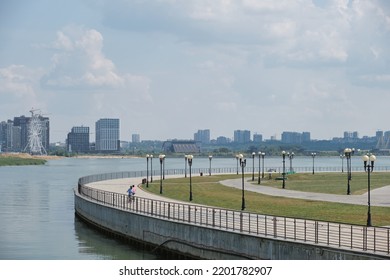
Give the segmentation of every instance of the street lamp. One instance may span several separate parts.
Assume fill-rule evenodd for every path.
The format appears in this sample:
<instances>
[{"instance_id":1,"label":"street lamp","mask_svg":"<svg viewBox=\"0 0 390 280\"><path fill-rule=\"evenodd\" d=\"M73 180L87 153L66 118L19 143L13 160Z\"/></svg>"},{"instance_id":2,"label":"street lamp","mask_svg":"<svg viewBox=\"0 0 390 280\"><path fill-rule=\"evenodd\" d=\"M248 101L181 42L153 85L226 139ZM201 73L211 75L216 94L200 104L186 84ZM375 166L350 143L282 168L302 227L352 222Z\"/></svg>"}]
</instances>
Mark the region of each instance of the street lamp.
<instances>
[{"instance_id":1,"label":"street lamp","mask_svg":"<svg viewBox=\"0 0 390 280\"><path fill-rule=\"evenodd\" d=\"M149 154L146 155L147 165L147 172L146 185L147 189L148 188L149 174L149 168L148 170L149 166Z\"/></svg>"},{"instance_id":2,"label":"street lamp","mask_svg":"<svg viewBox=\"0 0 390 280\"><path fill-rule=\"evenodd\" d=\"M236 167L237 176L239 173L239 166L238 168L239 160L239 156L237 153L236 156L235 155L236 159L237 169Z\"/></svg>"},{"instance_id":3,"label":"street lamp","mask_svg":"<svg viewBox=\"0 0 390 280\"><path fill-rule=\"evenodd\" d=\"M212 155L209 155L209 176L211 176L211 167Z\"/></svg>"},{"instance_id":4,"label":"street lamp","mask_svg":"<svg viewBox=\"0 0 390 280\"><path fill-rule=\"evenodd\" d=\"M261 182L261 159L262 153L260 150L258 153L259 160L259 164L258 179L258 184L262 183Z\"/></svg>"},{"instance_id":5,"label":"street lamp","mask_svg":"<svg viewBox=\"0 0 390 280\"><path fill-rule=\"evenodd\" d=\"M165 157L167 156L163 155L163 165L162 163L163 169L163 180L165 180Z\"/></svg>"},{"instance_id":6,"label":"street lamp","mask_svg":"<svg viewBox=\"0 0 390 280\"><path fill-rule=\"evenodd\" d=\"M282 181L282 187L284 190L285 186L285 160L286 152L284 151L282 151L282 158L283 166Z\"/></svg>"},{"instance_id":7,"label":"street lamp","mask_svg":"<svg viewBox=\"0 0 390 280\"><path fill-rule=\"evenodd\" d=\"M313 161L313 165L312 174L315 174L314 164L314 160L316 155L316 153L311 153L311 154Z\"/></svg>"},{"instance_id":8,"label":"street lamp","mask_svg":"<svg viewBox=\"0 0 390 280\"><path fill-rule=\"evenodd\" d=\"M163 168L165 156L164 154L160 154L159 156L160 164L160 193L161 195L163 191L162 190L163 173Z\"/></svg>"},{"instance_id":9,"label":"street lamp","mask_svg":"<svg viewBox=\"0 0 390 280\"><path fill-rule=\"evenodd\" d=\"M342 174L344 171L344 161L345 155L344 154L340 154L340 157L342 161Z\"/></svg>"},{"instance_id":10,"label":"street lamp","mask_svg":"<svg viewBox=\"0 0 390 280\"><path fill-rule=\"evenodd\" d=\"M351 171L351 158L353 150L349 148L347 148L344 150L344 154L347 161L347 181L348 179L347 188L347 195L350 195L350 189Z\"/></svg>"},{"instance_id":11,"label":"street lamp","mask_svg":"<svg viewBox=\"0 0 390 280\"><path fill-rule=\"evenodd\" d=\"M290 161L290 172L292 175L293 171L292 164L292 159L294 158L294 154L293 151L290 155L290 153L287 153L288 156Z\"/></svg>"},{"instance_id":12,"label":"street lamp","mask_svg":"<svg viewBox=\"0 0 390 280\"><path fill-rule=\"evenodd\" d=\"M189 168L190 184L190 195L189 199L191 202L193 198L192 195L192 182L191 169L193 157L193 155L187 155L187 157Z\"/></svg>"},{"instance_id":13,"label":"street lamp","mask_svg":"<svg viewBox=\"0 0 390 280\"><path fill-rule=\"evenodd\" d=\"M262 178L264 178L264 167L265 169L264 160L265 154L263 151L261 155L262 159Z\"/></svg>"},{"instance_id":14,"label":"street lamp","mask_svg":"<svg viewBox=\"0 0 390 280\"><path fill-rule=\"evenodd\" d=\"M254 172L255 166L254 168L255 162L255 157L256 153L254 152L252 152L252 163L253 161L252 168L252 181L254 181Z\"/></svg>"},{"instance_id":15,"label":"street lamp","mask_svg":"<svg viewBox=\"0 0 390 280\"><path fill-rule=\"evenodd\" d=\"M185 178L187 178L187 155L184 155L185 167Z\"/></svg>"},{"instance_id":16,"label":"street lamp","mask_svg":"<svg viewBox=\"0 0 390 280\"><path fill-rule=\"evenodd\" d=\"M369 155L364 155L362 158L362 159L364 163L364 170L367 172L368 176L368 203L367 222L367 226L371 226L372 225L371 220L370 198L370 173L373 171L374 167L374 163L376 159L375 155L371 154Z\"/></svg>"},{"instance_id":17,"label":"street lamp","mask_svg":"<svg viewBox=\"0 0 390 280\"><path fill-rule=\"evenodd\" d=\"M150 157L150 162L151 160L150 164L151 168L151 172L150 177L151 177L150 182L153 182L153 170L152 165L153 159L153 155L152 154L148 157Z\"/></svg>"},{"instance_id":18,"label":"street lamp","mask_svg":"<svg viewBox=\"0 0 390 280\"><path fill-rule=\"evenodd\" d=\"M246 165L246 160L242 154L239 154L238 157L239 159L242 172L242 205L241 210L243 211L245 208L245 202L244 185L244 169Z\"/></svg>"}]
</instances>

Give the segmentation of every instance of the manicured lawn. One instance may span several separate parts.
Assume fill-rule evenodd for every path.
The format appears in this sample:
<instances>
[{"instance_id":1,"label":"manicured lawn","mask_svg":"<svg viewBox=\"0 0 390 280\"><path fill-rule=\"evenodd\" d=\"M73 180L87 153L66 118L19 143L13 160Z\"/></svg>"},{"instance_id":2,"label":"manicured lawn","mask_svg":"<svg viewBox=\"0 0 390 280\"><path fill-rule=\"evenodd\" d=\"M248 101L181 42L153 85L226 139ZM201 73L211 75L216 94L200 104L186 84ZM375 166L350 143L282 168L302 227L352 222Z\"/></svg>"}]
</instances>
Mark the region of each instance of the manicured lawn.
<instances>
[{"instance_id":1,"label":"manicured lawn","mask_svg":"<svg viewBox=\"0 0 390 280\"><path fill-rule=\"evenodd\" d=\"M246 211L255 212L264 214L302 218L330 221L355 224L366 224L367 214L367 206L325 202L296 199L269 196L257 193L246 191L245 193ZM241 190L224 186L217 182L233 178L242 178L238 175L216 175L214 176L192 177L193 202L201 204L238 210L241 210ZM289 189L295 189L299 190L345 194L346 190L347 177L346 173L340 174L319 173L314 175L310 174L299 174L289 175L286 185ZM188 202L189 200L189 178L167 179L163 181L163 195L172 198ZM372 221L373 225L378 226L390 225L390 207L371 207ZM360 193L364 192L367 187L367 174L361 173L352 174L351 188L354 194ZM390 173L371 173L373 181L375 187L386 185L390 183ZM159 193L160 185L160 181L156 180L152 183L149 183L149 188L143 188L154 193ZM272 187L281 187L281 181L271 180L265 180L261 182ZM250 180L251 176L245 179Z\"/></svg>"},{"instance_id":2,"label":"manicured lawn","mask_svg":"<svg viewBox=\"0 0 390 280\"><path fill-rule=\"evenodd\" d=\"M335 194L347 194L347 173L335 172L330 172L328 173L318 173L314 174L308 173L299 173L288 175L286 182L286 188L294 190L309 192L313 192ZM351 194L362 194L367 192L368 181L368 177L367 173L361 172L352 172L352 179L350 183L351 189ZM371 180L371 189L380 187L390 185L390 172L374 172L370 174ZM261 185L266 185L281 188L282 181L272 180L264 180Z\"/></svg>"}]
</instances>

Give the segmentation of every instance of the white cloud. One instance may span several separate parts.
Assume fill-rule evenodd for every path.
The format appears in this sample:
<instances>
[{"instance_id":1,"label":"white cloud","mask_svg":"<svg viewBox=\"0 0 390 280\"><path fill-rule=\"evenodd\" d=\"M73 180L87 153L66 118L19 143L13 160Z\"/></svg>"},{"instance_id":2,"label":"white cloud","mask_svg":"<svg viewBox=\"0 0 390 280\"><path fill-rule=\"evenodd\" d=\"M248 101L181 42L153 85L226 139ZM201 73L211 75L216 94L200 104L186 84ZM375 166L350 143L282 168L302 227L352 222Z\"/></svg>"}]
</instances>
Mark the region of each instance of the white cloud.
<instances>
[{"instance_id":1,"label":"white cloud","mask_svg":"<svg viewBox=\"0 0 390 280\"><path fill-rule=\"evenodd\" d=\"M61 31L57 32L57 40L51 44L57 51L52 57L52 69L43 77L42 82L44 86L54 89L91 89L98 90L102 89L123 90L131 90L131 88L138 88L143 87L142 95L147 90L149 79L138 75L133 75L128 73L122 74L116 68L114 62L106 57L103 52L103 37L101 33L94 29L89 29L77 26L68 26Z\"/></svg>"},{"instance_id":2,"label":"white cloud","mask_svg":"<svg viewBox=\"0 0 390 280\"><path fill-rule=\"evenodd\" d=\"M45 102L40 99L37 94L39 86L38 80L42 75L42 70L38 69L31 69L24 65L11 65L4 68L0 68L0 96L2 100L0 104L1 111L5 112L12 111L18 111L22 108L28 109L32 107L45 109Z\"/></svg>"}]
</instances>

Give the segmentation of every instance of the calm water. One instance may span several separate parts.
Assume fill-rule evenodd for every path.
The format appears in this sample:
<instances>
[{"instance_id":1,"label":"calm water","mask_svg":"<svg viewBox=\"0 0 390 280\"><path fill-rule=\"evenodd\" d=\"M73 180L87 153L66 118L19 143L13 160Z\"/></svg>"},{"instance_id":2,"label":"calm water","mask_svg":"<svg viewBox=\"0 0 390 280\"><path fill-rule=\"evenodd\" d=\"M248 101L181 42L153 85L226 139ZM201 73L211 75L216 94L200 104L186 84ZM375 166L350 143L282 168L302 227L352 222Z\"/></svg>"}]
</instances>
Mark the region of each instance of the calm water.
<instances>
[{"instance_id":1,"label":"calm water","mask_svg":"<svg viewBox=\"0 0 390 280\"><path fill-rule=\"evenodd\" d=\"M137 171L146 169L146 159L67 159L51 160L44 166L0 167L0 259L75 259L155 259L159 257L110 238L90 228L76 218L74 214L74 204L73 189L76 185L79 177L92 174L120 171ZM316 157L315 162L316 167L324 167L335 166L341 168L341 159L337 157ZM236 167L236 160L231 158L226 159L212 158L212 167ZM312 168L312 157L296 157L293 161L293 166ZM184 168L184 159L172 159L166 158L166 169ZM265 168L280 168L282 164L281 158L265 158ZM209 158L194 158L193 168L209 168ZM390 157L378 157L376 166L390 166ZM362 166L362 161L358 157L351 162L355 166ZM159 169L158 159L153 159L153 170ZM252 166L252 159L248 159L247 166ZM258 160L255 160L255 167L258 167ZM286 167L289 167L289 161L286 161Z\"/></svg>"}]
</instances>

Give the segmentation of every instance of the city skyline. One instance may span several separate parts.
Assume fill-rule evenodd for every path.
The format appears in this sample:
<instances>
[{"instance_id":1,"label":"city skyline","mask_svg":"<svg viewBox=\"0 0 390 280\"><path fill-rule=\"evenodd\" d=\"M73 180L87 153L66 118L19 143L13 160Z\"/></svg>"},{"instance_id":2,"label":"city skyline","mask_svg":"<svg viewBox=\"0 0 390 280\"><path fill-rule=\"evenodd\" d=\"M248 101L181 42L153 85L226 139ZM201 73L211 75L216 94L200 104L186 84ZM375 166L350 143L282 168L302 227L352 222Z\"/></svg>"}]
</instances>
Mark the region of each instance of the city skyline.
<instances>
[{"instance_id":1,"label":"city skyline","mask_svg":"<svg viewBox=\"0 0 390 280\"><path fill-rule=\"evenodd\" d=\"M95 120L106 117L121 119L121 138L131 139L131 134L140 134L143 139L190 139L196 129L210 129L212 139L221 135L232 138L234 129L243 129L263 135L263 139L268 139L285 131L310 131L312 139L330 139L335 136L342 136L344 131L358 131L362 135L374 135L379 130L386 130L388 125L386 115L390 101L390 48L390 6L388 1L308 0L271 1L267 0L161 1L54 1L15 1L5 0L0 3L0 120L6 120L12 116L28 115L30 108L40 109L51 118L51 142L64 142L67 134L73 126L87 126L93 128Z\"/></svg>"},{"instance_id":2,"label":"city skyline","mask_svg":"<svg viewBox=\"0 0 390 280\"><path fill-rule=\"evenodd\" d=\"M79 130L88 129L88 135L94 136L91 138L94 139L97 137L96 128L99 122L115 121L115 137L117 140L131 142L154 141L161 141L178 139L179 140L192 140L207 143L220 137L224 137L232 142L262 142L272 140L284 142L301 142L323 140L346 139L358 139L378 137L378 133L386 138L390 135L390 130L377 130L374 135L363 135L358 131L343 131L341 135L334 135L329 139L315 139L311 137L311 131L282 131L280 135L273 134L268 138L264 137L262 133L254 132L247 129L232 129L229 135L212 135L212 130L208 128L198 129L194 129L192 136L185 138L181 138L173 137L148 139L142 138L141 134L134 132L129 132L122 134L120 128L121 119L109 118L100 118L95 121L93 127L82 125L73 125L64 136L64 141L50 141L50 143L65 143L69 136L69 133L74 133L74 130ZM0 123L5 125L11 122L16 127L22 127L20 123L20 119L25 119L23 128L25 131L30 117L22 115L8 118L5 120L0 120ZM50 120L47 117L43 119ZM50 125L53 126L55 131L55 125ZM26 135L21 138L26 138ZM39 115L41 119L43 117ZM21 132L21 134L27 134Z\"/></svg>"}]
</instances>

